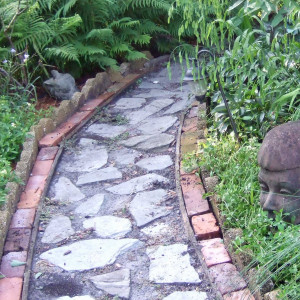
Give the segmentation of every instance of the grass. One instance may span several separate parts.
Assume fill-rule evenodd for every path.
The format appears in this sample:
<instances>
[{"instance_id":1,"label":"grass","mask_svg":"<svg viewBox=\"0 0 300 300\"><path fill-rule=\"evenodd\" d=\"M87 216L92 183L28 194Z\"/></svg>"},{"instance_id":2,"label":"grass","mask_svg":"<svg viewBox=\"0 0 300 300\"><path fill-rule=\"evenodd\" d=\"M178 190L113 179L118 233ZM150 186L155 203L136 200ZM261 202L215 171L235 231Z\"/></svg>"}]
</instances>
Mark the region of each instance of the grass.
<instances>
[{"instance_id":1,"label":"grass","mask_svg":"<svg viewBox=\"0 0 300 300\"><path fill-rule=\"evenodd\" d=\"M224 228L241 228L243 231L243 236L234 241L236 251L247 251L251 250L253 254L253 261L249 268L255 266L258 270L258 288L263 285L265 281L271 277L276 287L281 289L280 299L299 299L300 291L299 283L300 277L300 225L293 225L283 221L283 214L278 212L274 220L268 218L266 214L261 208L259 204L259 197L260 189L257 177L259 169L257 162L257 153L260 145L253 139L239 147L231 136L226 137L214 138L208 139L208 143L202 146L201 150L203 159L199 162L207 168L212 174L217 175L220 179L220 183L216 188L216 192L220 201L219 208L224 219Z\"/></svg>"}]
</instances>

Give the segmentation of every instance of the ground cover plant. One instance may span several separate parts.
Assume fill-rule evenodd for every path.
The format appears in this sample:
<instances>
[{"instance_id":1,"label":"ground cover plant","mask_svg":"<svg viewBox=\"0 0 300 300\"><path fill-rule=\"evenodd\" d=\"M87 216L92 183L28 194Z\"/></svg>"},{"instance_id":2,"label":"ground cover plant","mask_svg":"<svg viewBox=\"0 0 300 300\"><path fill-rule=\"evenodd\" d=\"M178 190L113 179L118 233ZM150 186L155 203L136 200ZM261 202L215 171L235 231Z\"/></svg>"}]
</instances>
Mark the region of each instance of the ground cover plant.
<instances>
[{"instance_id":1,"label":"ground cover plant","mask_svg":"<svg viewBox=\"0 0 300 300\"><path fill-rule=\"evenodd\" d=\"M277 125L292 120L298 120L300 95L299 84L300 72L299 68L300 46L299 40L300 20L299 2L280 0L271 1L251 0L228 1L202 0L197 1L187 0L177 0L170 11L170 15L180 7L183 8L183 21L178 33L179 38L188 26L192 27L195 39L193 44L183 44L174 50L174 58L182 62L184 57L188 67L194 66L196 79L198 75L195 60L200 49L207 48L215 53L217 68L209 61L200 65L208 72L210 85L207 96L211 101L211 114L209 122L212 133L208 142L201 151L204 159L200 164L204 163L209 170L220 178L220 183L217 187L217 192L220 202L220 210L223 217L225 228L243 228L243 237L235 241L236 251L253 251L253 267L258 268L258 287L268 279L270 273L276 286L281 288L281 299L299 299L300 273L299 244L300 236L299 225L286 224L281 213L277 214L275 220L269 219L259 206L259 192L257 154L260 142L268 130ZM242 144L237 144L231 136L223 136L232 131L229 119L217 85L215 76L218 69L222 84L241 138ZM187 159L187 165L194 164L198 156L192 156Z\"/></svg>"},{"instance_id":2,"label":"ground cover plant","mask_svg":"<svg viewBox=\"0 0 300 300\"><path fill-rule=\"evenodd\" d=\"M300 234L300 225L295 225L285 222L282 213L277 213L275 220L269 219L266 214L259 205L259 198L260 188L258 180L258 176L259 167L257 163L257 155L260 144L254 139L249 140L242 145L238 145L233 136L223 136L219 138L209 138L207 143L200 146L200 153L201 160L198 159L199 165L204 167L213 175L217 175L221 181L216 188L216 192L218 199L218 206L220 210L225 230L232 228L241 228L243 231L243 236L237 238L234 242L235 251L240 252L251 253L253 261L247 268L245 272L254 267L258 269L257 282L257 290L271 278L277 288L281 289L280 297L283 299L295 299L299 296L300 264L300 254L299 250Z\"/></svg>"}]
</instances>

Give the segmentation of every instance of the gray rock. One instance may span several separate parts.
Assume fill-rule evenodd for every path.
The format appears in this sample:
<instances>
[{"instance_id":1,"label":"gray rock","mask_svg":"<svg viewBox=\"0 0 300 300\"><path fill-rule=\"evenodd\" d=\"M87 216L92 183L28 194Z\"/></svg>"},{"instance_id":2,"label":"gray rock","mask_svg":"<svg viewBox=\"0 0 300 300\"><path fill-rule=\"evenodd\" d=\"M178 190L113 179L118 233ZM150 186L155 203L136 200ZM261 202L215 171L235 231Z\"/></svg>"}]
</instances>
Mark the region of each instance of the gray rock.
<instances>
[{"instance_id":1,"label":"gray rock","mask_svg":"<svg viewBox=\"0 0 300 300\"><path fill-rule=\"evenodd\" d=\"M85 138L81 138L79 141L78 145L82 148L87 147L91 148L96 147L98 146L99 148L99 142L97 140L93 139Z\"/></svg>"},{"instance_id":2,"label":"gray rock","mask_svg":"<svg viewBox=\"0 0 300 300\"><path fill-rule=\"evenodd\" d=\"M158 170L162 170L174 164L170 156L168 155L160 155L162 156L158 156L146 158L139 161L135 164L142 168L149 170L147 171Z\"/></svg>"},{"instance_id":3,"label":"gray rock","mask_svg":"<svg viewBox=\"0 0 300 300\"><path fill-rule=\"evenodd\" d=\"M69 172L88 172L100 168L106 164L108 159L108 155L106 150L104 147L98 146L92 146L91 144L91 147L86 147L79 152L75 152L71 161L63 165L64 169Z\"/></svg>"},{"instance_id":4,"label":"gray rock","mask_svg":"<svg viewBox=\"0 0 300 300\"><path fill-rule=\"evenodd\" d=\"M133 149L123 148L124 149L117 150L110 153L111 154L111 158L121 165L125 165L134 164L135 159L140 156L140 153L137 151Z\"/></svg>"},{"instance_id":5,"label":"gray rock","mask_svg":"<svg viewBox=\"0 0 300 300\"><path fill-rule=\"evenodd\" d=\"M167 192L162 189L157 189L159 190L150 191L137 194L130 204L129 209L130 212L134 218L138 227L144 226L145 225L161 217L166 216L170 214L170 210L167 210L166 206L162 205L165 201L167 196Z\"/></svg>"},{"instance_id":6,"label":"gray rock","mask_svg":"<svg viewBox=\"0 0 300 300\"><path fill-rule=\"evenodd\" d=\"M170 235L171 232L172 234L172 229L168 224L164 223L154 222L154 223L148 226L141 229L142 232L152 238L161 238L159 237Z\"/></svg>"},{"instance_id":7,"label":"gray rock","mask_svg":"<svg viewBox=\"0 0 300 300\"><path fill-rule=\"evenodd\" d=\"M99 289L103 290L109 294L128 299L130 294L130 270L128 269L123 269L117 271L100 275L92 277L90 279L95 286Z\"/></svg>"},{"instance_id":8,"label":"gray rock","mask_svg":"<svg viewBox=\"0 0 300 300\"><path fill-rule=\"evenodd\" d=\"M79 176L77 181L76 184L77 185L81 185L89 183L104 181L115 179L119 179L122 178L122 174L117 168L111 167L109 167L104 169L92 171L92 172Z\"/></svg>"},{"instance_id":9,"label":"gray rock","mask_svg":"<svg viewBox=\"0 0 300 300\"><path fill-rule=\"evenodd\" d=\"M87 133L91 133L97 135L101 137L108 138L114 138L125 132L127 129L127 127L125 126L115 126L107 124L93 124L87 129Z\"/></svg>"},{"instance_id":10,"label":"gray rock","mask_svg":"<svg viewBox=\"0 0 300 300\"><path fill-rule=\"evenodd\" d=\"M100 217L97 217L85 220L83 223L83 227L86 228L94 228L97 235L98 236L102 238L118 238L123 237L132 230L131 222L127 219L113 216L104 216Z\"/></svg>"},{"instance_id":11,"label":"gray rock","mask_svg":"<svg viewBox=\"0 0 300 300\"><path fill-rule=\"evenodd\" d=\"M126 114L126 116L130 121L128 122L132 125L134 125L140 122L148 117L153 114L158 112L164 108L170 105L175 101L171 99L161 99L159 100L155 100L150 103L143 108L137 111L131 112Z\"/></svg>"},{"instance_id":12,"label":"gray rock","mask_svg":"<svg viewBox=\"0 0 300 300\"><path fill-rule=\"evenodd\" d=\"M55 70L52 70L51 73L53 77L45 81L44 81L43 85L49 92L53 97L59 100L71 100L74 93L79 91L78 90L76 86L74 78L69 74L67 73L64 74L59 72Z\"/></svg>"},{"instance_id":13,"label":"gray rock","mask_svg":"<svg viewBox=\"0 0 300 300\"><path fill-rule=\"evenodd\" d=\"M149 277L150 281L157 283L197 283L201 282L197 273L190 263L190 257L187 251L188 249L187 245L181 244L174 244L167 246L160 246L156 249L147 249L147 255L149 256L150 262Z\"/></svg>"},{"instance_id":14,"label":"gray rock","mask_svg":"<svg viewBox=\"0 0 300 300\"><path fill-rule=\"evenodd\" d=\"M96 299L88 295L83 295L85 296L78 296L72 297L72 298L68 296L65 296L61 297L55 299L57 300L94 300Z\"/></svg>"},{"instance_id":15,"label":"gray rock","mask_svg":"<svg viewBox=\"0 0 300 300\"><path fill-rule=\"evenodd\" d=\"M151 89L150 92L146 93L141 93L133 97L144 98L161 97L171 97L175 95L175 93L168 91L167 91L163 89Z\"/></svg>"},{"instance_id":16,"label":"gray rock","mask_svg":"<svg viewBox=\"0 0 300 300\"><path fill-rule=\"evenodd\" d=\"M136 239L121 239L117 240L107 239L93 239L89 240L84 240L76 242L70 245L64 246L57 248L51 249L41 254L39 258L46 260L55 265L67 271L77 271L89 270L95 268L101 268L114 263L118 256L126 252L127 251L141 247L143 243Z\"/></svg>"},{"instance_id":17,"label":"gray rock","mask_svg":"<svg viewBox=\"0 0 300 300\"><path fill-rule=\"evenodd\" d=\"M187 108L194 100L193 98L188 99L187 97L186 99L179 101L173 104L168 110L163 113L164 115L167 114L173 114L183 110Z\"/></svg>"},{"instance_id":18,"label":"gray rock","mask_svg":"<svg viewBox=\"0 0 300 300\"><path fill-rule=\"evenodd\" d=\"M174 136L168 134L162 133L163 134L149 135L144 135L132 137L120 143L123 145L129 147L133 147L139 150L162 150L170 145L174 140Z\"/></svg>"},{"instance_id":19,"label":"gray rock","mask_svg":"<svg viewBox=\"0 0 300 300\"><path fill-rule=\"evenodd\" d=\"M95 195L84 202L75 209L75 213L83 216L87 216L96 215L100 209L103 203L104 199L104 194L97 194Z\"/></svg>"},{"instance_id":20,"label":"gray rock","mask_svg":"<svg viewBox=\"0 0 300 300\"><path fill-rule=\"evenodd\" d=\"M145 98L122 98L118 100L115 105L115 109L122 110L132 109L139 108L144 104L145 104L146 100Z\"/></svg>"},{"instance_id":21,"label":"gray rock","mask_svg":"<svg viewBox=\"0 0 300 300\"><path fill-rule=\"evenodd\" d=\"M121 195L126 195L135 193L143 191L152 188L153 184L157 182L162 183L168 183L169 181L168 179L162 176L155 174L149 174L134 178L130 180L117 185L106 189L108 191L114 194Z\"/></svg>"},{"instance_id":22,"label":"gray rock","mask_svg":"<svg viewBox=\"0 0 300 300\"><path fill-rule=\"evenodd\" d=\"M61 215L53 218L51 220L45 231L42 239L42 243L56 243L61 241L67 238L73 234L74 234L74 231L71 225L71 222L69 218L65 216Z\"/></svg>"},{"instance_id":23,"label":"gray rock","mask_svg":"<svg viewBox=\"0 0 300 300\"><path fill-rule=\"evenodd\" d=\"M149 118L143 122L138 126L138 130L145 134L155 134L164 132L172 126L173 126L177 119L176 117L168 116L163 116L165 117Z\"/></svg>"},{"instance_id":24,"label":"gray rock","mask_svg":"<svg viewBox=\"0 0 300 300\"><path fill-rule=\"evenodd\" d=\"M184 291L186 292L177 291L162 299L165 300L200 300L204 300L208 299L207 295L205 292L191 291Z\"/></svg>"},{"instance_id":25,"label":"gray rock","mask_svg":"<svg viewBox=\"0 0 300 300\"><path fill-rule=\"evenodd\" d=\"M72 202L82 200L86 196L82 193L81 192L79 188L78 188L74 185L72 183L68 178L64 177L60 177L58 181L55 185L55 194L54 198L55 200L64 201L68 201Z\"/></svg>"}]
</instances>

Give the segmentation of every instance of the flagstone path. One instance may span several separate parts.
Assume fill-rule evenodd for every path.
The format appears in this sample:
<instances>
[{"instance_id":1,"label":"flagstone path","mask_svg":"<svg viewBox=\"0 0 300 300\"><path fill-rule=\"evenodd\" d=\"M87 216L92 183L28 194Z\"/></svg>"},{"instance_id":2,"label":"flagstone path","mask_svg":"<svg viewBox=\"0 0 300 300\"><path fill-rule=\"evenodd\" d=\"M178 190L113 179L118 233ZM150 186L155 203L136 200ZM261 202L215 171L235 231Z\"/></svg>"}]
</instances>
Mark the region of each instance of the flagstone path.
<instances>
[{"instance_id":1,"label":"flagstone path","mask_svg":"<svg viewBox=\"0 0 300 300\"><path fill-rule=\"evenodd\" d=\"M181 69L173 65L171 82L165 68L143 78L141 83L128 91L106 107L71 139L65 143L65 148L54 174L44 205L39 227L39 232L36 243L29 289L29 300L70 300L122 299L143 300L157 299L172 300L186 299L193 300L215 299L194 250L190 245L183 226L176 193L175 172L175 145L180 113L194 101L188 97L188 86L180 86Z\"/></svg>"}]
</instances>

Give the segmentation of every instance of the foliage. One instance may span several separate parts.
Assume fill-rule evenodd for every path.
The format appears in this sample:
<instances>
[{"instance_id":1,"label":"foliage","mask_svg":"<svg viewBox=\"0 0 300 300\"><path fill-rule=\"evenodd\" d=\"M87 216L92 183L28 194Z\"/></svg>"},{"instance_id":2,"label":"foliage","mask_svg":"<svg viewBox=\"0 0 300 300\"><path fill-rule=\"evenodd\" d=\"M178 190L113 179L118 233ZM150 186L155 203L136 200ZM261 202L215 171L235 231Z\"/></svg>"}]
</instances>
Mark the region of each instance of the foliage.
<instances>
[{"instance_id":1,"label":"foliage","mask_svg":"<svg viewBox=\"0 0 300 300\"><path fill-rule=\"evenodd\" d=\"M218 139L210 138L207 144L203 145L201 163L211 172L217 175L220 179L220 183L216 188L216 193L220 202L219 207L224 220L224 224L225 228L242 228L243 232L243 237L235 239L235 246L238 251L252 250L254 254L254 260L250 267L257 266L259 271L259 275L258 279L259 285L263 285L269 276L267 271L271 271L272 280L282 289L282 297L295 295L299 295L299 279L300 275L299 242L300 226L286 223L283 219L282 213L277 213L275 220L269 219L266 214L261 208L259 204L259 185L257 177L258 172L257 155L259 145L255 139L253 139L239 147L232 136L229 136Z\"/></svg>"},{"instance_id":2,"label":"foliage","mask_svg":"<svg viewBox=\"0 0 300 300\"><path fill-rule=\"evenodd\" d=\"M123 1L111 0L12 0L1 0L0 17L1 22L0 41L0 58L5 58L10 48L14 48L20 53L26 51L31 55L36 54L36 59L42 67L46 64L54 65L62 70L66 70L78 76L81 72L108 67L116 67L118 62L138 59L146 56L139 51L148 46L151 40L156 42L158 49L165 51L169 49L164 41L168 40L172 46L177 41L172 37L168 30L167 18L171 0L162 1L158 0L127 0Z\"/></svg>"},{"instance_id":3,"label":"foliage","mask_svg":"<svg viewBox=\"0 0 300 300\"><path fill-rule=\"evenodd\" d=\"M221 81L230 104L231 109L239 131L244 136L257 136L261 139L270 127L288 120L290 115L295 113L299 105L300 93L298 84L300 73L299 63L300 51L299 35L300 27L299 2L283 0L268 1L256 0L223 1L205 0L194 1L190 0L176 0L174 6L179 7L184 7L184 18L181 28L178 33L179 38L182 34L182 30L190 25L193 27L196 41L196 46L192 48L184 44L173 53L179 56L180 62L184 56L189 65L188 57L197 57L198 50L202 47L207 47L216 53L217 70L211 62L204 66L208 72L211 84L208 96L212 98L213 109L212 113L215 119L214 125L221 133L231 129L229 119L216 83L216 71L220 73ZM201 57L202 62L206 60Z\"/></svg>"}]
</instances>

